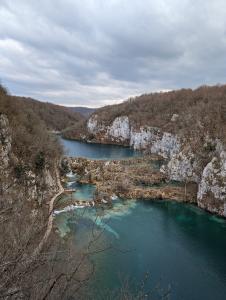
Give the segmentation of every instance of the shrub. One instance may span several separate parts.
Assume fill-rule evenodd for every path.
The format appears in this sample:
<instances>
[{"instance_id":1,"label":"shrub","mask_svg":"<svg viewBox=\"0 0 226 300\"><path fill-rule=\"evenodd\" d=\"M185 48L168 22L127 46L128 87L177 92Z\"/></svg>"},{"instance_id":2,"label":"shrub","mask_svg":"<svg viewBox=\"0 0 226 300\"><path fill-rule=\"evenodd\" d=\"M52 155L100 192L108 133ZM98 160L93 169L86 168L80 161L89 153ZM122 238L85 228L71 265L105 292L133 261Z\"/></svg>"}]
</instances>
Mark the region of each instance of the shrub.
<instances>
[{"instance_id":1,"label":"shrub","mask_svg":"<svg viewBox=\"0 0 226 300\"><path fill-rule=\"evenodd\" d=\"M35 160L35 166L37 170L41 170L44 169L45 165L45 156L43 152L41 151L36 155Z\"/></svg>"}]
</instances>

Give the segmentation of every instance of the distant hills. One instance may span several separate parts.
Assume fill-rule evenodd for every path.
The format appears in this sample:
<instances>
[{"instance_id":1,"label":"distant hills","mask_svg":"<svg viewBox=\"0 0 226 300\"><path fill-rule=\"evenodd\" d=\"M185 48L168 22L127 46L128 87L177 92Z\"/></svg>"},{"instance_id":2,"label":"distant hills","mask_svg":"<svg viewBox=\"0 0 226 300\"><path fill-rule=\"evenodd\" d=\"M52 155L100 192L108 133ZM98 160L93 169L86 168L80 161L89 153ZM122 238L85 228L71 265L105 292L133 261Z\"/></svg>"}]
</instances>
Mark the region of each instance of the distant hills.
<instances>
[{"instance_id":1,"label":"distant hills","mask_svg":"<svg viewBox=\"0 0 226 300\"><path fill-rule=\"evenodd\" d=\"M39 101L28 97L21 97L7 94L7 90L0 84L0 113L5 110L12 113L12 115L17 111L23 112L26 115L30 114L36 116L39 120L43 122L48 130L55 131L63 131L68 128L75 126L81 123L85 123L85 120L89 118L89 116L97 110L95 108L83 107L67 107L46 102ZM8 104L10 100L10 105ZM9 110L7 108L8 106Z\"/></svg>"},{"instance_id":2,"label":"distant hills","mask_svg":"<svg viewBox=\"0 0 226 300\"><path fill-rule=\"evenodd\" d=\"M79 113L86 118L87 118L98 109L86 107L69 107L69 109L75 112L78 112Z\"/></svg>"},{"instance_id":3,"label":"distant hills","mask_svg":"<svg viewBox=\"0 0 226 300\"><path fill-rule=\"evenodd\" d=\"M71 110L70 108L59 105L57 105L50 103L41 102L37 100L30 98L23 97L11 96L14 100L14 102L23 107L23 109L27 111L32 110L36 115L40 119L46 124L47 129L52 130L61 131L75 124L84 120L85 119L83 115L76 111Z\"/></svg>"}]
</instances>

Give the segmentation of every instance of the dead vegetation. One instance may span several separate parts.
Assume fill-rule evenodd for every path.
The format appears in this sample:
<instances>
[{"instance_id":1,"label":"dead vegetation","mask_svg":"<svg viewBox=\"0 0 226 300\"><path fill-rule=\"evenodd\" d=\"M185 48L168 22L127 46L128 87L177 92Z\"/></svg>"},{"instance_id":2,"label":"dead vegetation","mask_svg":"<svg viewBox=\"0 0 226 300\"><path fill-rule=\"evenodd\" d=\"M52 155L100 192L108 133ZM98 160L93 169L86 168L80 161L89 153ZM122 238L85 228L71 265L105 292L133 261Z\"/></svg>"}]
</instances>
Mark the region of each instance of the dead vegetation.
<instances>
[{"instance_id":1,"label":"dead vegetation","mask_svg":"<svg viewBox=\"0 0 226 300\"><path fill-rule=\"evenodd\" d=\"M188 131L192 133L200 131L208 131L210 135L214 135L218 137L225 137L226 115L226 85L221 86L215 86L211 87L207 86L203 86L195 90L185 89L161 93L145 94L128 100L119 105L107 106L96 111L95 114L98 114L98 119L105 124L110 124L116 117L120 116L127 115L133 124L138 127L147 125L150 126L169 129L171 131ZM178 117L172 122L172 115L178 115Z\"/></svg>"},{"instance_id":2,"label":"dead vegetation","mask_svg":"<svg viewBox=\"0 0 226 300\"><path fill-rule=\"evenodd\" d=\"M156 168L159 157L157 156L148 155L143 157L116 161L117 160L110 161L90 160L82 158L73 158L65 159L63 163L69 164L73 172L79 175L79 183L88 183L96 185L96 192L95 199L99 199L100 204L102 199L106 200L111 204L111 197L115 195L121 198L128 199L136 199L147 200L160 199L190 202L196 202L196 184L192 184L186 185L182 183L178 184L170 182L167 177Z\"/></svg>"},{"instance_id":3,"label":"dead vegetation","mask_svg":"<svg viewBox=\"0 0 226 300\"><path fill-rule=\"evenodd\" d=\"M192 147L196 148L198 144L203 143L206 136L214 139L218 138L225 142L226 140L226 85L220 86L202 86L195 90L189 89L183 89L175 91L160 93L145 94L128 100L120 104L116 105L106 106L97 110L94 114L98 116L98 123L108 126L111 125L115 118L121 116L128 116L132 127L139 129L142 126L158 127L163 131L175 133L184 137L188 140ZM92 139L92 137L88 138L88 133L86 129L86 120L79 127L75 126L67 130L65 137L74 138L81 138L81 135L87 135L87 139Z\"/></svg>"}]
</instances>

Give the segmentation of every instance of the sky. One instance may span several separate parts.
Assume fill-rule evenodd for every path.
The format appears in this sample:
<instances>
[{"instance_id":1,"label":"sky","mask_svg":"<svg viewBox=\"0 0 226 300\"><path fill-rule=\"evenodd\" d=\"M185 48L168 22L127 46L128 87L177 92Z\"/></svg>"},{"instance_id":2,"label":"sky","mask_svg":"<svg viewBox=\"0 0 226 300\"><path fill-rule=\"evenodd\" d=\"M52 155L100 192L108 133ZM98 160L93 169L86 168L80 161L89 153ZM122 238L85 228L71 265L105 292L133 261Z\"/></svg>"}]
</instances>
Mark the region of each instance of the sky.
<instances>
[{"instance_id":1,"label":"sky","mask_svg":"<svg viewBox=\"0 0 226 300\"><path fill-rule=\"evenodd\" d=\"M226 0L220 0L43 0L0 0L0 80L9 90L11 94L27 96L44 101L70 106L81 106L98 107L109 104L115 104L133 96L156 91L163 91L182 88L193 88L206 84L210 85L226 83Z\"/></svg>"}]
</instances>

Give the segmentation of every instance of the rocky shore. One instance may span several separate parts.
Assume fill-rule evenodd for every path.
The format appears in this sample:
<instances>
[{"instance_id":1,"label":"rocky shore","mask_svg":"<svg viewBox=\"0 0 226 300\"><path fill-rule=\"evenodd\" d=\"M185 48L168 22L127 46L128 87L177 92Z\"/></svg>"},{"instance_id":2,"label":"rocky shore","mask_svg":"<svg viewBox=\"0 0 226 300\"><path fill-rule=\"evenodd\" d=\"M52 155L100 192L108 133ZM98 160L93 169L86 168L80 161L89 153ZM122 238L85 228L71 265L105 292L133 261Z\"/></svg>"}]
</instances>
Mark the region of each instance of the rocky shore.
<instances>
[{"instance_id":1,"label":"rocky shore","mask_svg":"<svg viewBox=\"0 0 226 300\"><path fill-rule=\"evenodd\" d=\"M154 155L148 155L143 157L120 160L114 160L110 161L100 160L91 160L83 158L78 158L66 157L61 163L68 168L74 173L76 173L78 182L86 184L96 184L96 191L94 197L95 204L101 204L105 203L110 204L114 197L118 197L124 199L153 200L157 199L162 200L171 200L183 202L190 202L195 203L196 201L197 185L189 183L186 185L178 182L172 181L164 174L160 172L162 161L161 157Z\"/></svg>"}]
</instances>

